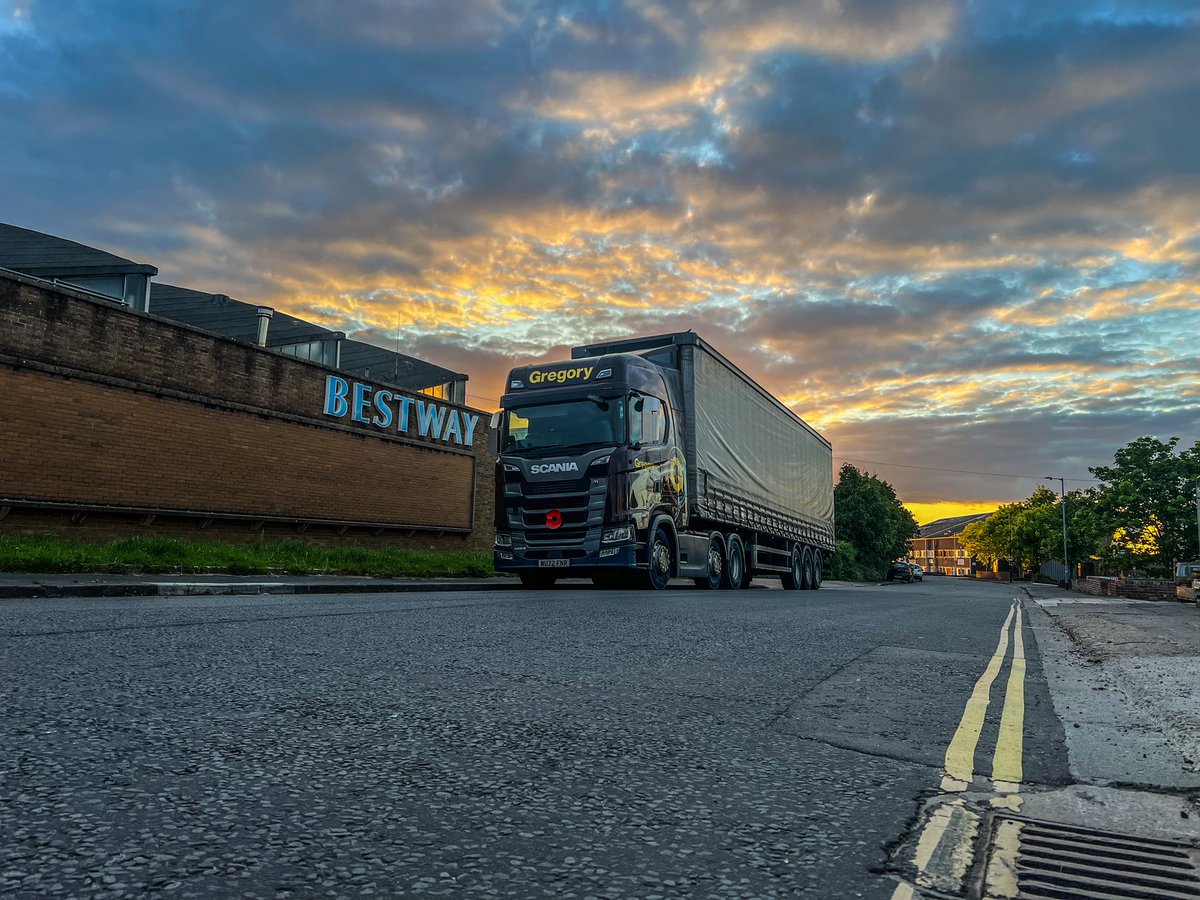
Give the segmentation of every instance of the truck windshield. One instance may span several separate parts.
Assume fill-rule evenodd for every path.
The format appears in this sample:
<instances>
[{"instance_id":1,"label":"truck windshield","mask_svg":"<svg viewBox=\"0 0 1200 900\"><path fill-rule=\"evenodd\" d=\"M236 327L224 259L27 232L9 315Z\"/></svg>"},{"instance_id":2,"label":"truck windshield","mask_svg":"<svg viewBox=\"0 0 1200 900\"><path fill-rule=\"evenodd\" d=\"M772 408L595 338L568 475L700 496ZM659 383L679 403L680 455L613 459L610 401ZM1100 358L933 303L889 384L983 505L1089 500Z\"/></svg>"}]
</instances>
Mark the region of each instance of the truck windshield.
<instances>
[{"instance_id":1,"label":"truck windshield","mask_svg":"<svg viewBox=\"0 0 1200 900\"><path fill-rule=\"evenodd\" d=\"M523 453L552 453L564 450L617 445L625 442L625 398L606 398L607 410L592 400L576 400L514 408L503 412L502 452Z\"/></svg>"}]
</instances>

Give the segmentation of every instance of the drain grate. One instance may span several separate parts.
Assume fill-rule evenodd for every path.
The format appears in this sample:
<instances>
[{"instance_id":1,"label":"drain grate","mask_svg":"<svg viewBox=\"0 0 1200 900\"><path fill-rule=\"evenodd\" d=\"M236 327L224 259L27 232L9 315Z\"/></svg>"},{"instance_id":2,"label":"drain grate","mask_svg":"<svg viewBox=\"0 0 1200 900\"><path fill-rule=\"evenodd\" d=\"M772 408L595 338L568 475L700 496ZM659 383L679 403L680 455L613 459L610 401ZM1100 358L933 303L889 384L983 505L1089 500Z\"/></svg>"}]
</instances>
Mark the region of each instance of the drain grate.
<instances>
[{"instance_id":1,"label":"drain grate","mask_svg":"<svg viewBox=\"0 0 1200 900\"><path fill-rule=\"evenodd\" d=\"M1049 898L1053 900L1197 900L1200 896L1200 848L1193 845L1108 832L1017 817L1003 817L995 820L991 856L986 869L984 896L990 898Z\"/></svg>"}]
</instances>

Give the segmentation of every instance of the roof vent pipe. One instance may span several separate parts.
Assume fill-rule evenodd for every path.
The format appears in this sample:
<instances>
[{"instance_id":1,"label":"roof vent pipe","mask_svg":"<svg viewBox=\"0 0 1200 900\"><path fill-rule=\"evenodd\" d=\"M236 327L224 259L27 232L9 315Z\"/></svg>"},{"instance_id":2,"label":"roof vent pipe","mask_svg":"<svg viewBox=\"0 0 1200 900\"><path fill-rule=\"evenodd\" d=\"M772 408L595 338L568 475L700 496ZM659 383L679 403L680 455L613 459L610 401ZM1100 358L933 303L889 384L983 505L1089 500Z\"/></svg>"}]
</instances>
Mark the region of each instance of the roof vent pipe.
<instances>
[{"instance_id":1,"label":"roof vent pipe","mask_svg":"<svg viewBox=\"0 0 1200 900\"><path fill-rule=\"evenodd\" d=\"M267 343L269 324L274 313L274 309L269 307L261 306L256 309L257 323L257 337L256 342L259 346L266 347Z\"/></svg>"}]
</instances>

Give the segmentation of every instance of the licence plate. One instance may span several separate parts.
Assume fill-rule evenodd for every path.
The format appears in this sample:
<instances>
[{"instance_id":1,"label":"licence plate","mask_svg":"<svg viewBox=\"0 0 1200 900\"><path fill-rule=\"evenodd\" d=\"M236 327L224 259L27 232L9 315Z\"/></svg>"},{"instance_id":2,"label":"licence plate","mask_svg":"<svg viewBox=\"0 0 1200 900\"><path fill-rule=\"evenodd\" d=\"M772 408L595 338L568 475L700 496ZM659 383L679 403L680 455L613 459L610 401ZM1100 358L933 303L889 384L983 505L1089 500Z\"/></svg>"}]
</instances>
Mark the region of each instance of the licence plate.
<instances>
[{"instance_id":1,"label":"licence plate","mask_svg":"<svg viewBox=\"0 0 1200 900\"><path fill-rule=\"evenodd\" d=\"M570 563L569 559L542 559L538 561L538 566L541 568L554 568L569 567Z\"/></svg>"}]
</instances>

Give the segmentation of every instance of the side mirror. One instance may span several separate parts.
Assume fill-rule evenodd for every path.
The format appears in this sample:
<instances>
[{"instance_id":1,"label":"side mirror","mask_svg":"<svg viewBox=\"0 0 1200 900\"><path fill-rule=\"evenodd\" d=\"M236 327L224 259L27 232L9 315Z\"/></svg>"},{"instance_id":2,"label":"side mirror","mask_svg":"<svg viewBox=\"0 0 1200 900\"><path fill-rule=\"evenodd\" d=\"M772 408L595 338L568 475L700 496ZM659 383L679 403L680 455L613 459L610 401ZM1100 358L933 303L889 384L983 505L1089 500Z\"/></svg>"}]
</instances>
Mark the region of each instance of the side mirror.
<instances>
[{"instance_id":1,"label":"side mirror","mask_svg":"<svg viewBox=\"0 0 1200 900\"><path fill-rule=\"evenodd\" d=\"M497 412L492 415L490 422L489 439L489 448L492 454L498 457L500 454L500 428L502 421L502 412Z\"/></svg>"}]
</instances>

